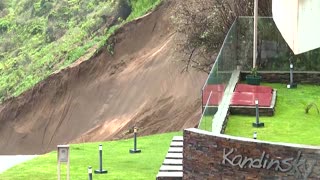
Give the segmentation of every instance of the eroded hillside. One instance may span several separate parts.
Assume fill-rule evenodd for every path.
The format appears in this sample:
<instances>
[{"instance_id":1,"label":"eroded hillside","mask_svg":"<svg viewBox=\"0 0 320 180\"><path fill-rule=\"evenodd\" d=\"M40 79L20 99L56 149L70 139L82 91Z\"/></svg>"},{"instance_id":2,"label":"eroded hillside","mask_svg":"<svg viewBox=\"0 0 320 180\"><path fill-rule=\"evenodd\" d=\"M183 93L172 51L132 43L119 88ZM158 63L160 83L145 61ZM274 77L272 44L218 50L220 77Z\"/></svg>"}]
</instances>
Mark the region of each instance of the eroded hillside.
<instances>
[{"instance_id":1,"label":"eroded hillside","mask_svg":"<svg viewBox=\"0 0 320 180\"><path fill-rule=\"evenodd\" d=\"M174 40L176 35L173 30L170 18L171 8L175 1L165 1L152 13L140 19L134 21L121 28L111 40L113 56L110 52L110 48L104 47L88 61L79 61L70 67L50 76L25 93L16 98L10 99L0 106L0 154L35 154L47 152L59 144L75 142L97 141L124 138L132 135L129 130L135 125L140 128L139 134L143 135L180 130L184 128L195 126L199 120L201 108L200 90L207 75L191 69L187 72L180 73L185 65L180 60L182 55L175 50L176 44Z\"/></svg>"}]
</instances>

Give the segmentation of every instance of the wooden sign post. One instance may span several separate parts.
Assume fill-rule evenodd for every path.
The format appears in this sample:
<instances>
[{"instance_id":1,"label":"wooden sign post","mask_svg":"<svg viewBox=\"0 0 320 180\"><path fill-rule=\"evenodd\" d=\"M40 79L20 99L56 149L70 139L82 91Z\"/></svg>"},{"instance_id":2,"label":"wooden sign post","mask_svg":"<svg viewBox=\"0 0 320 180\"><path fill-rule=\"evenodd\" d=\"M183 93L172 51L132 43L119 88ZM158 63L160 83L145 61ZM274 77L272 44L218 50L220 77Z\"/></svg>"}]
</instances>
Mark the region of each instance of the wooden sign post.
<instances>
[{"instance_id":1,"label":"wooden sign post","mask_svg":"<svg viewBox=\"0 0 320 180\"><path fill-rule=\"evenodd\" d=\"M58 145L57 148L58 149L57 152L57 159L58 163L57 167L58 175L58 180L61 180L61 172L60 167L61 163L66 163L67 165L67 180L71 179L70 178L70 169L69 152L69 145Z\"/></svg>"}]
</instances>

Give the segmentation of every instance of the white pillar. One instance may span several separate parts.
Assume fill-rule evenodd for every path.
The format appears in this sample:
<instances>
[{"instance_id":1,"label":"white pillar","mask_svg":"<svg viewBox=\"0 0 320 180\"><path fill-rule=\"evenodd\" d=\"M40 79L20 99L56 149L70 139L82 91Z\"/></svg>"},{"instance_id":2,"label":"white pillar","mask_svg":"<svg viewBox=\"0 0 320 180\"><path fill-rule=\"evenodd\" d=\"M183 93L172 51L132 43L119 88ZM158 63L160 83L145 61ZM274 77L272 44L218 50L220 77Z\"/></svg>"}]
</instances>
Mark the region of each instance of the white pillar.
<instances>
[{"instance_id":1,"label":"white pillar","mask_svg":"<svg viewBox=\"0 0 320 180\"><path fill-rule=\"evenodd\" d=\"M254 33L253 42L253 68L257 67L256 66L257 50L257 30L258 14L258 0L254 0L254 31L253 35Z\"/></svg>"}]
</instances>

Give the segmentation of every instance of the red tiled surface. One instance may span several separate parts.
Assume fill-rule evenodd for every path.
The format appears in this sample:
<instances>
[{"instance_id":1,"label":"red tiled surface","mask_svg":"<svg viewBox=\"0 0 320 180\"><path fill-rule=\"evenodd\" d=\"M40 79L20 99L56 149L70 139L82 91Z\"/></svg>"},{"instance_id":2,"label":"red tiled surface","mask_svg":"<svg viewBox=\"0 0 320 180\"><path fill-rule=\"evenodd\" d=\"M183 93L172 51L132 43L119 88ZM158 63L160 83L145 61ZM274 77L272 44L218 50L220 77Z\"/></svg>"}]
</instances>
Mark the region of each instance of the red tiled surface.
<instances>
[{"instance_id":1,"label":"red tiled surface","mask_svg":"<svg viewBox=\"0 0 320 180\"><path fill-rule=\"evenodd\" d=\"M212 85L209 85L205 86L204 91L203 89L202 100L204 106L205 106L207 102L210 95L210 92L212 92L212 94L210 100L209 99L208 105L215 106L219 105L222 99L225 87L225 85L223 84L216 84Z\"/></svg>"},{"instance_id":2,"label":"red tiled surface","mask_svg":"<svg viewBox=\"0 0 320 180\"><path fill-rule=\"evenodd\" d=\"M271 87L265 86L259 86L244 84L237 84L236 88L234 92L245 92L262 93L272 93L272 91L273 91Z\"/></svg>"},{"instance_id":3,"label":"red tiled surface","mask_svg":"<svg viewBox=\"0 0 320 180\"><path fill-rule=\"evenodd\" d=\"M231 105L236 106L255 106L255 100L258 99L260 108L261 107L270 107L272 99L272 91L273 91L271 87L263 86L256 86L244 84L237 84L236 88L231 101Z\"/></svg>"}]
</instances>

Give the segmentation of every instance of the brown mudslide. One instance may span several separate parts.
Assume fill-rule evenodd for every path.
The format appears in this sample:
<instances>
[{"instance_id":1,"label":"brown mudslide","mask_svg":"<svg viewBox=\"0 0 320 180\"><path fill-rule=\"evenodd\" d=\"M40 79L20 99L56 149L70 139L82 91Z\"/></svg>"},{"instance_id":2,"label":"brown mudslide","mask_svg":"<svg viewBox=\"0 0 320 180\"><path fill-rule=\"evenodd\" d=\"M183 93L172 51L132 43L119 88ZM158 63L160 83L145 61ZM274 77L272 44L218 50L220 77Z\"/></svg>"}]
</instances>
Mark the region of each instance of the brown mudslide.
<instances>
[{"instance_id":1,"label":"brown mudslide","mask_svg":"<svg viewBox=\"0 0 320 180\"><path fill-rule=\"evenodd\" d=\"M57 144L76 143L91 141L99 141L124 138L131 136L127 131L135 125L139 127L139 135L145 135L180 130L187 127L194 127L199 120L201 108L200 90L207 75L193 70L185 73L181 73L184 64L178 61L180 54L175 51L176 44L174 40L176 35L170 23L170 8L173 2L166 1L152 13L127 25L120 29L113 38L115 55L111 55L105 46L89 60L76 63L72 66L52 75L19 97L8 100L0 106L0 154L38 154L47 152L55 148Z\"/></svg>"}]
</instances>

